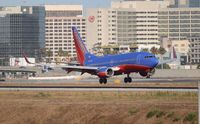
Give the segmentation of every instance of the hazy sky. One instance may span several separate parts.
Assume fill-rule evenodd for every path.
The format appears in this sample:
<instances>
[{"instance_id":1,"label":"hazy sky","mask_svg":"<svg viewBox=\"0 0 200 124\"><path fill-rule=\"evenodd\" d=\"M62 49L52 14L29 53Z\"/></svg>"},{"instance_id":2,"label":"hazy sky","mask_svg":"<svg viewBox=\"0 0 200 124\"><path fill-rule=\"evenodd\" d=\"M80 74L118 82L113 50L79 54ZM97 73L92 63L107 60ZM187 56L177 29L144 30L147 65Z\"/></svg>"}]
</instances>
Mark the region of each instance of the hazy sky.
<instances>
[{"instance_id":1,"label":"hazy sky","mask_svg":"<svg viewBox=\"0 0 200 124\"><path fill-rule=\"evenodd\" d=\"M96 7L109 7L110 5L110 1L112 0L0 0L0 6L9 6L24 5L37 5L52 4L83 4L84 8L89 7L91 8Z\"/></svg>"}]
</instances>

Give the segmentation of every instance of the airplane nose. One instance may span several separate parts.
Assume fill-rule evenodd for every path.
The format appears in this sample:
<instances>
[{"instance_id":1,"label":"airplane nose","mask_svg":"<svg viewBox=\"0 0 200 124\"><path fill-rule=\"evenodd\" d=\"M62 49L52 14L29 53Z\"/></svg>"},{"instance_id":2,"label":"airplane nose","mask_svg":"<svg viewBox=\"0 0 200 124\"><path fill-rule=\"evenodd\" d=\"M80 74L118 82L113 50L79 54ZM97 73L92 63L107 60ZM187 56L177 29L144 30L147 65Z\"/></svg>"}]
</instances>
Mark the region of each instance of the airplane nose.
<instances>
[{"instance_id":1,"label":"airplane nose","mask_svg":"<svg viewBox=\"0 0 200 124\"><path fill-rule=\"evenodd\" d=\"M155 59L154 63L154 67L157 66L158 62L159 63L158 59Z\"/></svg>"},{"instance_id":2,"label":"airplane nose","mask_svg":"<svg viewBox=\"0 0 200 124\"><path fill-rule=\"evenodd\" d=\"M156 59L155 62L155 67L158 63L158 59Z\"/></svg>"}]
</instances>

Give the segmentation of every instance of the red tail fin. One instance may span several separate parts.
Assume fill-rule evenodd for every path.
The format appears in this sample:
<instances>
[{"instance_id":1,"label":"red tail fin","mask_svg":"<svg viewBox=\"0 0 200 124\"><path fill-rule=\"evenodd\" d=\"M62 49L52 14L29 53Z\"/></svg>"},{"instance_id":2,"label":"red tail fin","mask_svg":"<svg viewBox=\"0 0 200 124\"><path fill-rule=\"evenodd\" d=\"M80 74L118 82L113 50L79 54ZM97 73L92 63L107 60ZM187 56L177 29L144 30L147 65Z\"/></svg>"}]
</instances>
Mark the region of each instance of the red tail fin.
<instances>
[{"instance_id":1,"label":"red tail fin","mask_svg":"<svg viewBox=\"0 0 200 124\"><path fill-rule=\"evenodd\" d=\"M34 64L36 63L31 63L26 56L24 52L23 54L23 58L24 57L26 62L29 64Z\"/></svg>"},{"instance_id":2,"label":"red tail fin","mask_svg":"<svg viewBox=\"0 0 200 124\"><path fill-rule=\"evenodd\" d=\"M86 59L85 56L87 52L88 54L88 51L85 46L76 28L74 27L72 27L73 35L73 37L74 41L77 54L77 58L79 63L82 65L84 65L84 63Z\"/></svg>"}]
</instances>

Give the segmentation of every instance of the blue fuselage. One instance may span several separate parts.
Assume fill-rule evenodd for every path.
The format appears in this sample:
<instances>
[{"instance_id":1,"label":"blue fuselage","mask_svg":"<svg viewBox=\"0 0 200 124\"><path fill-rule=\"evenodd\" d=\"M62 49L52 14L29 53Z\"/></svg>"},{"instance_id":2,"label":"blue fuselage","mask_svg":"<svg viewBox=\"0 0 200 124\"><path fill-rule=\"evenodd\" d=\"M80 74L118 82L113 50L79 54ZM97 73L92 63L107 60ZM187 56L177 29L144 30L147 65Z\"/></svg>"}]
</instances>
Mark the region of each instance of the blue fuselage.
<instances>
[{"instance_id":1,"label":"blue fuselage","mask_svg":"<svg viewBox=\"0 0 200 124\"><path fill-rule=\"evenodd\" d=\"M114 55L98 56L94 56L90 54L86 56L86 58L85 65L89 66L102 67L117 67L123 65L127 65L142 66L150 68L154 68L158 63L158 61L155 55L151 54L147 52L134 52L130 53Z\"/></svg>"}]
</instances>

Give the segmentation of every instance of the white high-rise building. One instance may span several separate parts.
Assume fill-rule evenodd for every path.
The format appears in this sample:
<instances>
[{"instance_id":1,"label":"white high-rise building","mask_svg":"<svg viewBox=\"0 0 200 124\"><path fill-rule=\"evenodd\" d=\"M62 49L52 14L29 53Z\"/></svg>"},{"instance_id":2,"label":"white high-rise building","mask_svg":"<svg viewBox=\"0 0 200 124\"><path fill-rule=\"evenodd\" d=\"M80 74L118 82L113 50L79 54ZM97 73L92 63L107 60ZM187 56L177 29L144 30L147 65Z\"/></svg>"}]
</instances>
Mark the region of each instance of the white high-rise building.
<instances>
[{"instance_id":1,"label":"white high-rise building","mask_svg":"<svg viewBox=\"0 0 200 124\"><path fill-rule=\"evenodd\" d=\"M163 38L167 38L170 40L176 40L178 43L178 40L187 40L191 37L200 37L200 8L188 8L184 7L180 8L171 8L168 6L172 4L170 0L163 1L131 1L113 2L111 8L107 8L87 9L87 38L88 44L92 49L93 44L100 42L103 46L114 43L121 45L137 44L139 50L146 48L150 49L154 46L159 47L160 40ZM186 3L186 1L182 1L182 5Z\"/></svg>"},{"instance_id":2,"label":"white high-rise building","mask_svg":"<svg viewBox=\"0 0 200 124\"><path fill-rule=\"evenodd\" d=\"M183 40L190 39L190 37L200 37L200 8L165 8L167 9L163 9L159 10L158 19L159 20L158 25L159 31L158 32L159 37L166 37L170 39L171 40Z\"/></svg>"},{"instance_id":3,"label":"white high-rise building","mask_svg":"<svg viewBox=\"0 0 200 124\"><path fill-rule=\"evenodd\" d=\"M110 44L129 44L134 42L135 44L135 21L134 16L135 18L135 13L133 10L127 9L119 10L121 9L88 9L87 12L87 35L88 47L91 48L93 47L93 44L98 43L100 42L102 46ZM132 20L129 19L132 18Z\"/></svg>"},{"instance_id":4,"label":"white high-rise building","mask_svg":"<svg viewBox=\"0 0 200 124\"><path fill-rule=\"evenodd\" d=\"M55 61L58 57L59 59L58 53L59 49L68 53L70 57L74 57L76 56L76 52L73 40L72 31L72 26L78 27L77 28L84 42L86 39L86 21L82 14L83 14L83 9L82 5L47 5L45 6L46 14L46 48L47 50L51 50L53 54L50 58Z\"/></svg>"},{"instance_id":5,"label":"white high-rise building","mask_svg":"<svg viewBox=\"0 0 200 124\"><path fill-rule=\"evenodd\" d=\"M159 9L163 8L167 8L169 4L169 2L159 1L125 1L123 2L113 2L111 8L109 8L87 9L87 40L90 47L91 48L93 44L99 42L103 45L107 45L110 43L115 43L121 45L126 45L137 44L139 49L140 50L146 48L150 49L151 47L156 46L154 47L159 47L158 27L158 13Z\"/></svg>"}]
</instances>

